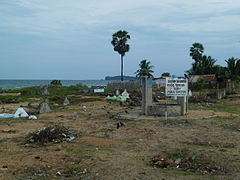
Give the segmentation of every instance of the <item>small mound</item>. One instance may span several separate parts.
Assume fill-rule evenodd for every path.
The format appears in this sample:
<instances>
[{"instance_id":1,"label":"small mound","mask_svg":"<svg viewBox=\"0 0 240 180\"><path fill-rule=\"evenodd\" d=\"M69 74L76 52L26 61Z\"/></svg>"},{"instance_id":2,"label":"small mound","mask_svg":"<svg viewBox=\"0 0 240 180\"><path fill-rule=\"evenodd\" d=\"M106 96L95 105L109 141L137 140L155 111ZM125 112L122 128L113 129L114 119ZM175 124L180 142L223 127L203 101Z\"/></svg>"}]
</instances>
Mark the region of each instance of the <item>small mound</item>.
<instances>
[{"instance_id":1,"label":"small mound","mask_svg":"<svg viewBox=\"0 0 240 180\"><path fill-rule=\"evenodd\" d=\"M43 128L39 130L29 134L27 137L27 142L30 143L35 143L42 144L50 142L54 142L56 143L64 141L71 141L75 138L77 134L75 132L71 131L67 128L63 126L54 125L49 127Z\"/></svg>"},{"instance_id":2,"label":"small mound","mask_svg":"<svg viewBox=\"0 0 240 180\"><path fill-rule=\"evenodd\" d=\"M175 156L175 154L164 154L160 155L157 155L151 158L150 163L152 166L160 168L175 168L180 170L187 171L198 172L204 174L225 174L227 173L227 169L216 162L213 161L203 154L197 155L186 154L179 156Z\"/></svg>"}]
</instances>

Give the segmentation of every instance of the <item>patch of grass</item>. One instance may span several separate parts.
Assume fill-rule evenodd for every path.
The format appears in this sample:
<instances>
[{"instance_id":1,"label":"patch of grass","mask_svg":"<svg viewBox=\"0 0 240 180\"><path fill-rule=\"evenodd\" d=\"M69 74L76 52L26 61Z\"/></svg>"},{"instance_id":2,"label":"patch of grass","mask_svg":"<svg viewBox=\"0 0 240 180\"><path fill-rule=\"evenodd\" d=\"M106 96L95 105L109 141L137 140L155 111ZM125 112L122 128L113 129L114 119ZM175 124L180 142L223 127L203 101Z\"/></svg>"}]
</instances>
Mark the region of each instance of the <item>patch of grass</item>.
<instances>
[{"instance_id":1,"label":"patch of grass","mask_svg":"<svg viewBox=\"0 0 240 180\"><path fill-rule=\"evenodd\" d=\"M161 122L165 125L181 125L186 126L193 125L193 121L188 119L170 119L166 120L160 120L160 122Z\"/></svg>"},{"instance_id":2,"label":"patch of grass","mask_svg":"<svg viewBox=\"0 0 240 180\"><path fill-rule=\"evenodd\" d=\"M81 175L81 174L85 174L86 172L85 173L86 169L85 168L78 166L74 166L70 167L67 167L65 171L63 173L62 171L62 176L66 178L69 178Z\"/></svg>"},{"instance_id":3,"label":"patch of grass","mask_svg":"<svg viewBox=\"0 0 240 180\"><path fill-rule=\"evenodd\" d=\"M221 121L225 122L223 121L233 120L237 118L236 116L225 116L227 117L222 116L220 117L219 117L214 118L214 120Z\"/></svg>"},{"instance_id":4,"label":"patch of grass","mask_svg":"<svg viewBox=\"0 0 240 180\"><path fill-rule=\"evenodd\" d=\"M222 100L215 104L204 104L206 103L196 104L190 103L189 108L191 110L212 110L216 112L226 112L236 114L240 114L239 108L240 110L240 104L233 104L227 100Z\"/></svg>"},{"instance_id":5,"label":"patch of grass","mask_svg":"<svg viewBox=\"0 0 240 180\"><path fill-rule=\"evenodd\" d=\"M10 149L7 150L6 148L6 150L2 149L0 149L0 154L3 155L14 155L23 153L20 151L14 151Z\"/></svg>"},{"instance_id":6,"label":"patch of grass","mask_svg":"<svg viewBox=\"0 0 240 180\"><path fill-rule=\"evenodd\" d=\"M7 104L15 103L19 103L20 102L19 99L20 99L19 96L0 96L0 103Z\"/></svg>"},{"instance_id":7,"label":"patch of grass","mask_svg":"<svg viewBox=\"0 0 240 180\"><path fill-rule=\"evenodd\" d=\"M178 169L187 172L192 171L190 172L205 174L213 175L216 174L227 174L230 168L224 163L219 163L218 159L217 159L213 157L209 158L209 155L205 153L194 152L187 149L173 149L163 153L159 154L152 157L150 161L150 165L156 168L170 169L174 169L176 170Z\"/></svg>"},{"instance_id":8,"label":"patch of grass","mask_svg":"<svg viewBox=\"0 0 240 180\"><path fill-rule=\"evenodd\" d=\"M226 104L228 105L224 104L218 104L214 106L213 105L212 110L216 111L225 112L237 114L239 114L240 104Z\"/></svg>"},{"instance_id":9,"label":"patch of grass","mask_svg":"<svg viewBox=\"0 0 240 180\"><path fill-rule=\"evenodd\" d=\"M0 102L5 103L17 103L27 101L32 102L28 100L31 98L43 98L41 99L49 98L56 99L56 97L60 98L64 98L67 95L79 94L79 91L82 89L89 89L88 87L79 85L74 85L76 86L49 86L48 89L49 93L50 91L50 95L42 95L43 89L41 86L37 86L27 87L16 89L9 89L4 92L9 93L21 93L21 95L19 96L0 96ZM91 102L95 100L89 101L85 101L87 102Z\"/></svg>"},{"instance_id":10,"label":"patch of grass","mask_svg":"<svg viewBox=\"0 0 240 180\"><path fill-rule=\"evenodd\" d=\"M72 146L70 145L65 148L66 152L76 155L83 156L89 156L93 155L96 151L96 148L95 147L84 144L80 144L82 145L72 145Z\"/></svg>"},{"instance_id":11,"label":"patch of grass","mask_svg":"<svg viewBox=\"0 0 240 180\"><path fill-rule=\"evenodd\" d=\"M172 168L166 168L162 170L164 171L162 172L164 172L171 175L171 174L178 175L187 175L185 176L190 175L201 175L201 173L197 172L188 171L184 171L180 169Z\"/></svg>"},{"instance_id":12,"label":"patch of grass","mask_svg":"<svg viewBox=\"0 0 240 180\"><path fill-rule=\"evenodd\" d=\"M221 128L232 131L240 132L240 127L236 125L233 125L225 124L220 126L223 127Z\"/></svg>"},{"instance_id":13,"label":"patch of grass","mask_svg":"<svg viewBox=\"0 0 240 180\"><path fill-rule=\"evenodd\" d=\"M206 147L221 148L235 148L236 145L232 143L228 143L216 142L212 142L200 141L196 140L193 142L184 142L184 144L191 145L201 146Z\"/></svg>"}]
</instances>

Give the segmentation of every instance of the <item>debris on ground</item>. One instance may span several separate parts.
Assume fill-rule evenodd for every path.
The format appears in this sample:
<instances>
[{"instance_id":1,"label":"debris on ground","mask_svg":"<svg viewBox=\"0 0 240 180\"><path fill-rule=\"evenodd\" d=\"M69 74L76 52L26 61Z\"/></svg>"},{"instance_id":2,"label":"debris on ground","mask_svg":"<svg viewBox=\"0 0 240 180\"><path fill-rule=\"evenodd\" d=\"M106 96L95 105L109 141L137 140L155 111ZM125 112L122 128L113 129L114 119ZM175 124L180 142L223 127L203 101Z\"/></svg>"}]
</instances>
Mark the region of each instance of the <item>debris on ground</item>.
<instances>
[{"instance_id":1,"label":"debris on ground","mask_svg":"<svg viewBox=\"0 0 240 180\"><path fill-rule=\"evenodd\" d=\"M64 141L72 141L76 138L77 134L75 132L71 131L65 127L64 126L60 126L56 125L54 126L43 128L35 132L31 133L27 136L27 142L30 143L35 143L42 144L50 142L58 143Z\"/></svg>"},{"instance_id":2,"label":"debris on ground","mask_svg":"<svg viewBox=\"0 0 240 180\"><path fill-rule=\"evenodd\" d=\"M37 117L34 115L30 115L28 119L31 120L37 120Z\"/></svg>"},{"instance_id":3,"label":"debris on ground","mask_svg":"<svg viewBox=\"0 0 240 180\"><path fill-rule=\"evenodd\" d=\"M5 129L0 132L4 133L8 133L13 134L11 133L16 133L16 130L14 129Z\"/></svg>"},{"instance_id":4,"label":"debris on ground","mask_svg":"<svg viewBox=\"0 0 240 180\"><path fill-rule=\"evenodd\" d=\"M232 143L227 143L217 142L213 142L209 141L207 142L196 140L192 142L184 142L185 144L192 145L203 146L207 146L221 148L234 148L236 145Z\"/></svg>"},{"instance_id":5,"label":"debris on ground","mask_svg":"<svg viewBox=\"0 0 240 180\"><path fill-rule=\"evenodd\" d=\"M117 123L117 129L125 125L124 124L124 123L120 121L120 122Z\"/></svg>"},{"instance_id":6,"label":"debris on ground","mask_svg":"<svg viewBox=\"0 0 240 180\"><path fill-rule=\"evenodd\" d=\"M132 95L131 94L127 100L127 102L128 102L130 106L141 106L141 98L137 96Z\"/></svg>"},{"instance_id":7,"label":"debris on ground","mask_svg":"<svg viewBox=\"0 0 240 180\"><path fill-rule=\"evenodd\" d=\"M0 167L0 170L6 170L4 171L8 170L8 166L4 165L3 165L1 169Z\"/></svg>"},{"instance_id":8,"label":"debris on ground","mask_svg":"<svg viewBox=\"0 0 240 180\"><path fill-rule=\"evenodd\" d=\"M62 175L60 171L59 170L56 174L56 176L61 176Z\"/></svg>"},{"instance_id":9,"label":"debris on ground","mask_svg":"<svg viewBox=\"0 0 240 180\"><path fill-rule=\"evenodd\" d=\"M220 165L215 163L206 157L202 155L192 155L181 157L174 157L174 155L173 155L167 154L169 155L157 155L151 158L150 164L154 166L154 167L163 168L176 168L185 171L199 172L205 174L225 174L227 173L227 169L224 167Z\"/></svg>"}]
</instances>

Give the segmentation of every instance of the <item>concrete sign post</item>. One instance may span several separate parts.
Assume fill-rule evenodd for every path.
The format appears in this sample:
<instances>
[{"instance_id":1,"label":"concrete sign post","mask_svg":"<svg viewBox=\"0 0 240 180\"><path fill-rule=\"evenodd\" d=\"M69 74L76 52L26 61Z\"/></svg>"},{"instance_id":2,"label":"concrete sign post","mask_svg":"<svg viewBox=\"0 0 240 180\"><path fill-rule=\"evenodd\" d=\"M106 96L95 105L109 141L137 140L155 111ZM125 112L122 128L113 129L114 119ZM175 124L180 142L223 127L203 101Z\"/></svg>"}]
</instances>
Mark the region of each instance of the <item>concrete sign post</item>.
<instances>
[{"instance_id":1,"label":"concrete sign post","mask_svg":"<svg viewBox=\"0 0 240 180\"><path fill-rule=\"evenodd\" d=\"M168 77L170 78L166 78L166 93L165 91L166 96L176 96L177 98L178 104L182 105L181 106L181 114L184 115L187 113L187 109L188 101L187 97L188 93L188 80L185 78L172 78Z\"/></svg>"},{"instance_id":2,"label":"concrete sign post","mask_svg":"<svg viewBox=\"0 0 240 180\"><path fill-rule=\"evenodd\" d=\"M148 111L148 106L152 105L152 79L147 77L148 76L145 76L141 77L142 95L142 112L144 115L148 115L147 109Z\"/></svg>"}]
</instances>

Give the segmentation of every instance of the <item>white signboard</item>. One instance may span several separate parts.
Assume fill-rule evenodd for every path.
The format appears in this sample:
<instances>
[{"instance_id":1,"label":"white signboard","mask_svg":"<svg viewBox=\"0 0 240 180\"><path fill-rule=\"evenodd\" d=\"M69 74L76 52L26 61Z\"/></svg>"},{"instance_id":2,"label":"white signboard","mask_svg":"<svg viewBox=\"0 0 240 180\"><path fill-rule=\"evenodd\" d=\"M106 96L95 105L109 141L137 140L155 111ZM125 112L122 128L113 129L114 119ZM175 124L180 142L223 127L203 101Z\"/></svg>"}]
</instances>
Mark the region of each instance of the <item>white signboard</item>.
<instances>
[{"instance_id":1,"label":"white signboard","mask_svg":"<svg viewBox=\"0 0 240 180\"><path fill-rule=\"evenodd\" d=\"M104 93L104 89L94 89L94 93Z\"/></svg>"},{"instance_id":2,"label":"white signboard","mask_svg":"<svg viewBox=\"0 0 240 180\"><path fill-rule=\"evenodd\" d=\"M184 78L172 78L168 77L170 78L166 78L166 96L187 96L188 94L188 80Z\"/></svg>"}]
</instances>

